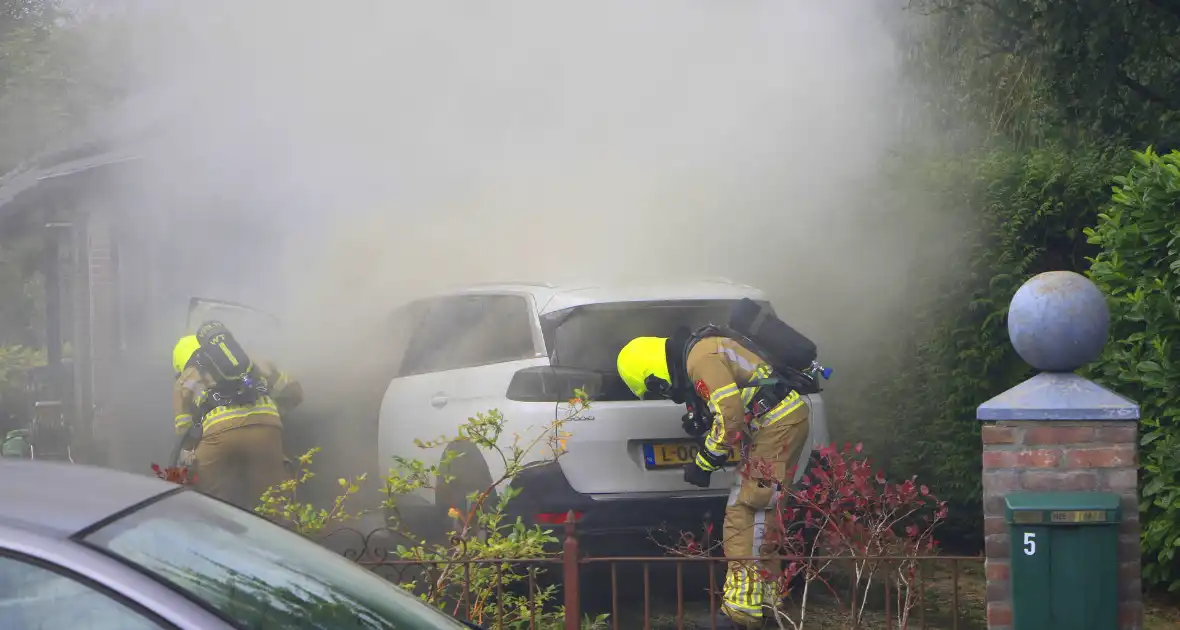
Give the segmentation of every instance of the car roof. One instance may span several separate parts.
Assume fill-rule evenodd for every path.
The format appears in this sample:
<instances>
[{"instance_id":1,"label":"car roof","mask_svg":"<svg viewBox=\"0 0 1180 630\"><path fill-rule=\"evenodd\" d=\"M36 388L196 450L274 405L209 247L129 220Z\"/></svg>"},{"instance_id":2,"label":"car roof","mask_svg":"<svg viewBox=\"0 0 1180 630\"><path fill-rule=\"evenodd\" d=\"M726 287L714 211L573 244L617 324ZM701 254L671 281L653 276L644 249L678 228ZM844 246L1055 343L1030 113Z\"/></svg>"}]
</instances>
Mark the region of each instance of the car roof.
<instances>
[{"instance_id":1,"label":"car roof","mask_svg":"<svg viewBox=\"0 0 1180 630\"><path fill-rule=\"evenodd\" d=\"M527 294L533 297L541 315L574 307L609 302L707 300L734 300L744 298L756 300L766 300L764 293L756 288L724 279L708 279L704 280L683 280L657 283L572 285L561 286L537 282L520 282L471 285L432 295L422 299L431 299L450 296L506 293Z\"/></svg>"},{"instance_id":2,"label":"car roof","mask_svg":"<svg viewBox=\"0 0 1180 630\"><path fill-rule=\"evenodd\" d=\"M156 496L178 488L178 486L152 477L85 465L17 459L0 459L0 524L64 538L110 516Z\"/></svg>"}]
</instances>

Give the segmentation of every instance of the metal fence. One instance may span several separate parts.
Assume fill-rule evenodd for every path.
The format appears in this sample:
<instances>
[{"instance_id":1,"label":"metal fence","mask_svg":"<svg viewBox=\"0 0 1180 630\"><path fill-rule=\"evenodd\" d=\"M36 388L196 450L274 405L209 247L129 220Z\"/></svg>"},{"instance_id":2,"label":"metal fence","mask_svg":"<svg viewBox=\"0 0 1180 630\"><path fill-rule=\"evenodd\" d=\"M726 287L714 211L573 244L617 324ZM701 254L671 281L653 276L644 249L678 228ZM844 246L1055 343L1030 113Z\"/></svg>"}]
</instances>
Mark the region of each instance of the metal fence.
<instances>
[{"instance_id":1,"label":"metal fence","mask_svg":"<svg viewBox=\"0 0 1180 630\"><path fill-rule=\"evenodd\" d=\"M727 562L755 562L760 559L670 555L666 556L602 557L582 555L573 518L566 522L561 552L546 558L478 558L442 561L407 560L396 557L389 542L381 542L384 527L365 533L345 529L333 533L352 532L360 543L336 551L398 583L450 567L461 567L460 587L448 600L449 608L462 618L479 620L494 630L505 628L504 607L498 605L489 616L479 602L492 597L502 603L507 591L525 589L527 593L519 594L529 619L517 618L517 625L534 630L553 630L556 626L538 621L542 609L534 599L543 581L556 586L564 607L564 630L584 630L584 609L610 614L605 626L614 630L640 628L646 630L715 628ZM794 561L829 566L829 576L811 581L808 620L827 615L828 619L813 627L972 630L986 628L985 585L982 556L934 556L877 556L859 559L862 567L872 566L874 583L868 586L854 577L857 559L849 556L804 558L783 556L777 559L785 566ZM915 568L905 592L899 592L895 571L906 566ZM788 606L797 606L804 585L796 582L787 598ZM483 570L484 582L473 589L473 571ZM626 586L627 581L642 582L640 593ZM691 604L701 608L695 621L688 611ZM588 589L594 592L591 606L584 606ZM863 613L853 618L848 603ZM847 579L847 597L838 597ZM694 596L687 585L700 583ZM798 607L791 610L798 622ZM487 583L488 570L495 576Z\"/></svg>"}]
</instances>

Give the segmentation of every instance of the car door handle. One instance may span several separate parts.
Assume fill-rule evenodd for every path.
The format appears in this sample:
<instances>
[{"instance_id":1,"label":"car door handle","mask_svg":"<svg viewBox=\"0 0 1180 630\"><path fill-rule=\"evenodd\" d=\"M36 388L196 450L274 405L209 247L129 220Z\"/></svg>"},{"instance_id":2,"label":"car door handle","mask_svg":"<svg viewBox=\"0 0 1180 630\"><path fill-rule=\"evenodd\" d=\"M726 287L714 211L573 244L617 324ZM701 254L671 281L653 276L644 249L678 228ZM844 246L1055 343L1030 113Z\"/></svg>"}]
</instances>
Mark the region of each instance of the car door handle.
<instances>
[{"instance_id":1,"label":"car door handle","mask_svg":"<svg viewBox=\"0 0 1180 630\"><path fill-rule=\"evenodd\" d=\"M448 402L448 398L444 393L439 393L432 396L431 401L431 405L435 408L441 408L445 406Z\"/></svg>"}]
</instances>

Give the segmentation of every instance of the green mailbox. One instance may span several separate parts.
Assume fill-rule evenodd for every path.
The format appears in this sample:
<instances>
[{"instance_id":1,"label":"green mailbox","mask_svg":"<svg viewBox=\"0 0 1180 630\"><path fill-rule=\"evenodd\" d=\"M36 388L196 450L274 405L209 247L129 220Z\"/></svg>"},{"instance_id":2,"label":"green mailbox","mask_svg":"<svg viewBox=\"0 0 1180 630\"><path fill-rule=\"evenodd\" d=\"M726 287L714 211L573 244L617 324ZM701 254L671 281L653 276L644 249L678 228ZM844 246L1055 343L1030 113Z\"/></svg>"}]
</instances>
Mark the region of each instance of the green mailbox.
<instances>
[{"instance_id":1,"label":"green mailbox","mask_svg":"<svg viewBox=\"0 0 1180 630\"><path fill-rule=\"evenodd\" d=\"M1118 627L1119 592L1118 535L1121 517L1120 500L1118 494L1095 492L1015 492L1006 496L1006 517L1011 537L1010 584L1014 630L1112 630Z\"/></svg>"}]
</instances>

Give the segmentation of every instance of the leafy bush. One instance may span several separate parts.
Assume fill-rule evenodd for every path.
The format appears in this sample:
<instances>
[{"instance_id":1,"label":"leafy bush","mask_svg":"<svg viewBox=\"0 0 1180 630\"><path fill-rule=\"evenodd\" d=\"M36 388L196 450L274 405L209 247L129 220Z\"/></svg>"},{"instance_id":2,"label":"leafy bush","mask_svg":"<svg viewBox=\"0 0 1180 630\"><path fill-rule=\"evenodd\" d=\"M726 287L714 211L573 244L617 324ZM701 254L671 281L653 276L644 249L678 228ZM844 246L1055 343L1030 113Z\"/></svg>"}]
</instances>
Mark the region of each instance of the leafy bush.
<instances>
[{"instance_id":1,"label":"leafy bush","mask_svg":"<svg viewBox=\"0 0 1180 630\"><path fill-rule=\"evenodd\" d=\"M360 491L360 487L368 476L363 474L351 479L339 478L338 483L342 493L334 499L331 509L316 508L312 503L300 501L299 489L316 475L310 470L314 455L320 451L316 446L297 458L298 466L292 478L266 490L260 500L260 505L255 508L255 512L279 524L305 536L318 536L331 526L359 519L364 512L350 513L345 510L345 504Z\"/></svg>"},{"instance_id":2,"label":"leafy bush","mask_svg":"<svg viewBox=\"0 0 1180 630\"><path fill-rule=\"evenodd\" d=\"M542 526L526 527L520 519L506 523L505 515L508 504L520 491L507 484L525 469L554 462L564 451L564 418L556 421L528 439L514 434L506 448L502 443L504 436L504 418L497 410L468 419L456 435L418 443L421 448L435 448L456 442L467 442L503 463L504 471L488 485L469 494L465 511L452 506L447 513L454 524L446 543L397 545L396 556L419 563L426 568L420 577L401 586L419 594L426 602L447 607L452 614L460 613L463 590L468 589L471 606L467 616L475 623L503 622L504 628L528 628L532 618L538 628L560 628L564 622L564 606L554 606L557 586L537 586L526 571L544 572L537 568L524 569L511 561L555 557L558 538ZM395 458L396 468L385 480L385 511L392 514L390 527L412 544L419 539L405 529L399 513L399 498L423 488L436 489L440 483L455 481L448 468L462 453L450 450L440 464L426 466L415 460ZM589 408L583 392L569 402L566 418L575 416ZM605 614L595 619L585 619L582 626L599 627L605 623ZM501 559L506 562L469 564L465 561ZM521 588L532 589L531 597L518 593Z\"/></svg>"},{"instance_id":3,"label":"leafy bush","mask_svg":"<svg viewBox=\"0 0 1180 630\"><path fill-rule=\"evenodd\" d=\"M0 346L0 386L9 387L20 387L23 383L24 376L30 370L35 367L46 365L46 355L44 349L36 349L17 345L19 346Z\"/></svg>"},{"instance_id":4,"label":"leafy bush","mask_svg":"<svg viewBox=\"0 0 1180 630\"><path fill-rule=\"evenodd\" d=\"M32 409L32 403L25 389L27 376L33 368L44 366L47 360L45 350L16 345L14 346L0 346L0 430L6 431L25 427L30 419L28 415Z\"/></svg>"},{"instance_id":5,"label":"leafy bush","mask_svg":"<svg viewBox=\"0 0 1180 630\"><path fill-rule=\"evenodd\" d=\"M519 561L554 558L558 540L551 531L537 526L528 528L519 520L506 523L506 508L519 491L510 487L511 480L530 467L551 463L562 454L564 439L569 436L563 431L564 418L538 430L534 437L504 436L505 421L501 413L493 410L469 419L455 435L415 443L422 448L435 448L463 441L503 462L505 471L488 485L469 494L466 510L450 507L448 514L453 525L444 543L427 543L424 531L411 531L399 510L401 498L420 489L432 489L455 478L447 471L462 454L450 449L437 465L407 458L395 458L394 467L383 480L385 499L382 506L389 518L389 534L399 541L387 560L404 561L422 569L416 577L401 580L400 586L419 595L424 601L456 615L464 613L472 622L506 628L528 628L532 622L540 630L564 628L564 607L555 605L557 585L540 586L535 580L544 569L522 569ZM317 538L339 525L359 518L363 513L350 513L344 508L366 480L364 475L351 480L339 479L342 492L327 510L300 499L298 489L314 475L309 469L316 448L299 457L300 472L295 478L268 490L256 512L305 535ZM569 402L567 418L583 412L588 406L582 393ZM583 628L604 628L606 615L583 620Z\"/></svg>"},{"instance_id":6,"label":"leafy bush","mask_svg":"<svg viewBox=\"0 0 1180 630\"><path fill-rule=\"evenodd\" d=\"M1098 217L1097 225L1086 232L1090 242L1102 248L1091 260L1090 278L1108 295L1111 311L1111 339L1101 360L1089 368L1090 376L1141 404L1141 517L1145 583L1180 591L1180 565L1175 554L1180 544L1180 406L1175 402L1180 392L1180 351L1174 343L1180 331L1180 314L1176 307L1180 292L1180 162L1180 151L1160 156L1150 149L1134 153L1135 164L1125 176L1117 177L1110 207Z\"/></svg>"}]
</instances>

